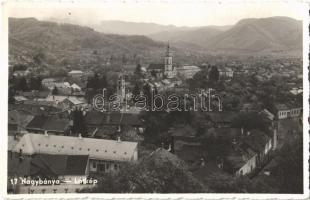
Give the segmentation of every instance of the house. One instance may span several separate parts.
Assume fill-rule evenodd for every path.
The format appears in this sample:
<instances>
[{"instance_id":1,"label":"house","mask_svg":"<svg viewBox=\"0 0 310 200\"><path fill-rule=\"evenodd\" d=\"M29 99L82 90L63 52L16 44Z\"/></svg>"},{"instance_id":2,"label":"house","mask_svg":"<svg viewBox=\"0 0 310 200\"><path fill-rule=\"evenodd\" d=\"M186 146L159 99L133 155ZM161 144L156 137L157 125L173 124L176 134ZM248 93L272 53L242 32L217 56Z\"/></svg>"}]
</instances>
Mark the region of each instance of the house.
<instances>
[{"instance_id":1,"label":"house","mask_svg":"<svg viewBox=\"0 0 310 200\"><path fill-rule=\"evenodd\" d=\"M238 176L240 175L244 175L248 174L252 172L256 169L256 165L257 155L249 146L243 143L239 144L232 144L231 148L228 155L224 158L223 169L229 172Z\"/></svg>"},{"instance_id":2,"label":"house","mask_svg":"<svg viewBox=\"0 0 310 200\"><path fill-rule=\"evenodd\" d=\"M31 100L35 100L43 98L46 98L49 94L51 92L47 91L42 91L32 90L34 91L26 92L22 92L18 93L18 96L23 96L23 97L28 99Z\"/></svg>"},{"instance_id":3,"label":"house","mask_svg":"<svg viewBox=\"0 0 310 200\"><path fill-rule=\"evenodd\" d=\"M214 127L219 128L226 127L230 127L233 121L238 114L235 112L209 112L208 115L210 119L211 122L213 123Z\"/></svg>"},{"instance_id":4,"label":"house","mask_svg":"<svg viewBox=\"0 0 310 200\"><path fill-rule=\"evenodd\" d=\"M34 117L34 115L26 111L20 110L9 110L8 115L8 119L9 135L14 135L19 133L23 133L26 131L26 127Z\"/></svg>"},{"instance_id":5,"label":"house","mask_svg":"<svg viewBox=\"0 0 310 200\"><path fill-rule=\"evenodd\" d=\"M68 71L68 75L73 78L81 78L83 76L83 72L79 70L73 70L69 72Z\"/></svg>"},{"instance_id":6,"label":"house","mask_svg":"<svg viewBox=\"0 0 310 200\"><path fill-rule=\"evenodd\" d=\"M277 119L282 120L280 119L294 118L299 117L302 113L302 105L300 106L296 104L276 104L275 106L275 110L277 118Z\"/></svg>"},{"instance_id":7,"label":"house","mask_svg":"<svg viewBox=\"0 0 310 200\"><path fill-rule=\"evenodd\" d=\"M70 126L70 121L66 118L59 118L55 116L47 116L37 115L32 119L26 127L26 129L28 132L45 134L50 134L63 135L67 134L68 131Z\"/></svg>"},{"instance_id":8,"label":"house","mask_svg":"<svg viewBox=\"0 0 310 200\"><path fill-rule=\"evenodd\" d=\"M269 153L271 152L272 148L272 137L261 131L256 129L254 129L246 132L246 136L242 139L243 143L244 143L250 147L257 155L256 160L256 165L258 166L262 166L265 162L269 160Z\"/></svg>"},{"instance_id":9,"label":"house","mask_svg":"<svg viewBox=\"0 0 310 200\"><path fill-rule=\"evenodd\" d=\"M56 193L56 191L60 192L65 193L64 189L68 187L72 187L75 181L82 181L87 179L89 174L89 155L64 155L42 154L37 154L30 156L23 155L21 152L8 152L8 179L15 178L23 179L26 183L27 180L38 180L38 178L42 180L46 179L49 180L59 180L56 184L41 185L33 186L30 184L17 184L18 186L10 184L8 186L8 192L12 193ZM42 192L42 186L46 190Z\"/></svg>"},{"instance_id":10,"label":"house","mask_svg":"<svg viewBox=\"0 0 310 200\"><path fill-rule=\"evenodd\" d=\"M90 173L101 173L113 171L119 169L119 165L124 162L132 162L138 160L138 147L136 142L131 142L116 140L109 140L89 138L76 137L42 134L38 134L28 133L23 136L13 149L13 152L23 152L21 153L29 156L40 153L42 154L65 155L89 155L89 165L88 163Z\"/></svg>"},{"instance_id":11,"label":"house","mask_svg":"<svg viewBox=\"0 0 310 200\"><path fill-rule=\"evenodd\" d=\"M17 70L13 72L13 76L17 77L21 77L28 76L30 73L31 75L31 70L29 69L25 69L27 70Z\"/></svg>"},{"instance_id":12,"label":"house","mask_svg":"<svg viewBox=\"0 0 310 200\"><path fill-rule=\"evenodd\" d=\"M22 103L27 100L29 100L25 97L20 95L15 95L17 96L14 96L15 103Z\"/></svg>"},{"instance_id":13,"label":"house","mask_svg":"<svg viewBox=\"0 0 310 200\"><path fill-rule=\"evenodd\" d=\"M202 70L197 66L191 65L184 65L176 68L178 75L180 75L180 76L185 78L186 79L194 78L193 77L194 75L200 71Z\"/></svg>"},{"instance_id":14,"label":"house","mask_svg":"<svg viewBox=\"0 0 310 200\"><path fill-rule=\"evenodd\" d=\"M81 91L81 87L75 83L74 83L70 86L72 90L76 92L77 91Z\"/></svg>"},{"instance_id":15,"label":"house","mask_svg":"<svg viewBox=\"0 0 310 200\"><path fill-rule=\"evenodd\" d=\"M147 70L149 74L153 76L155 75L157 79L158 78L163 78L161 77L171 78L175 77L177 73L176 69L173 65L172 60L172 52L170 48L169 43L165 52L164 63L151 63L148 68Z\"/></svg>"},{"instance_id":16,"label":"house","mask_svg":"<svg viewBox=\"0 0 310 200\"><path fill-rule=\"evenodd\" d=\"M62 110L58 108L49 104L50 103L42 103L39 101L27 101L27 103L25 104L11 104L9 109L12 110L20 110L28 112L29 114L36 115L46 115L56 113L61 111Z\"/></svg>"},{"instance_id":17,"label":"house","mask_svg":"<svg viewBox=\"0 0 310 200\"><path fill-rule=\"evenodd\" d=\"M44 87L49 88L53 88L54 86L54 82L55 84L56 80L55 78L43 78L41 82Z\"/></svg>"},{"instance_id":18,"label":"house","mask_svg":"<svg viewBox=\"0 0 310 200\"><path fill-rule=\"evenodd\" d=\"M234 73L232 69L228 67L223 67L225 68L220 68L218 69L220 77L220 79L231 78L233 78L233 75Z\"/></svg>"},{"instance_id":19,"label":"house","mask_svg":"<svg viewBox=\"0 0 310 200\"><path fill-rule=\"evenodd\" d=\"M70 108L77 107L87 107L87 105L86 101L84 97L80 97L68 95L50 95L41 101L52 102L54 106L62 110L66 110Z\"/></svg>"}]
</instances>

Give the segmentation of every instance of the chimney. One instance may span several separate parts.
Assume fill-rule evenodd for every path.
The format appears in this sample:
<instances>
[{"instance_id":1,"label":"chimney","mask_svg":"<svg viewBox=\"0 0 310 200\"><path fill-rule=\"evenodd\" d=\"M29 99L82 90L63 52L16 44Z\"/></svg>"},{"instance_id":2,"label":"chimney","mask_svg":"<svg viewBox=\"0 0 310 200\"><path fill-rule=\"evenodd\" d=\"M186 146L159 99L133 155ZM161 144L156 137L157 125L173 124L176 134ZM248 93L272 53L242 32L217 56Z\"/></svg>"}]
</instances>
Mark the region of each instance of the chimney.
<instances>
[{"instance_id":1,"label":"chimney","mask_svg":"<svg viewBox=\"0 0 310 200\"><path fill-rule=\"evenodd\" d=\"M247 135L249 136L250 135L250 131L247 131Z\"/></svg>"},{"instance_id":2,"label":"chimney","mask_svg":"<svg viewBox=\"0 0 310 200\"><path fill-rule=\"evenodd\" d=\"M121 140L121 139L118 135L117 139L117 143L118 141L120 144Z\"/></svg>"},{"instance_id":3,"label":"chimney","mask_svg":"<svg viewBox=\"0 0 310 200\"><path fill-rule=\"evenodd\" d=\"M242 128L241 128L241 133L242 137L244 133L244 129Z\"/></svg>"},{"instance_id":4,"label":"chimney","mask_svg":"<svg viewBox=\"0 0 310 200\"><path fill-rule=\"evenodd\" d=\"M17 133L15 133L14 136L14 140L17 140L18 138Z\"/></svg>"},{"instance_id":5,"label":"chimney","mask_svg":"<svg viewBox=\"0 0 310 200\"><path fill-rule=\"evenodd\" d=\"M80 132L78 135L79 140L80 139L82 139L82 134Z\"/></svg>"},{"instance_id":6,"label":"chimney","mask_svg":"<svg viewBox=\"0 0 310 200\"><path fill-rule=\"evenodd\" d=\"M161 146L161 148L164 149L164 143L162 141Z\"/></svg>"},{"instance_id":7,"label":"chimney","mask_svg":"<svg viewBox=\"0 0 310 200\"><path fill-rule=\"evenodd\" d=\"M44 132L44 136L48 136L48 131L46 129Z\"/></svg>"}]
</instances>

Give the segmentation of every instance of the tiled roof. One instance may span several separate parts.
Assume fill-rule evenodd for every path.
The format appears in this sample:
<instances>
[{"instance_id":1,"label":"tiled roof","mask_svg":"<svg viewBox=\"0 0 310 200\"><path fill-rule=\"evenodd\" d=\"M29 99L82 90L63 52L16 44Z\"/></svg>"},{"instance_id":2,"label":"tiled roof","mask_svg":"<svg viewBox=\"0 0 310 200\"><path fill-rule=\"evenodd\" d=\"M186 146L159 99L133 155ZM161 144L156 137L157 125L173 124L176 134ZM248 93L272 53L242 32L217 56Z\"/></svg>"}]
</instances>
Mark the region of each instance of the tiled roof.
<instances>
[{"instance_id":1,"label":"tiled roof","mask_svg":"<svg viewBox=\"0 0 310 200\"><path fill-rule=\"evenodd\" d=\"M251 130L249 134L242 140L247 144L251 147L251 148L257 152L260 152L264 150L266 145L270 139L270 137L268 135L261 131L257 130Z\"/></svg>"},{"instance_id":2,"label":"tiled roof","mask_svg":"<svg viewBox=\"0 0 310 200\"><path fill-rule=\"evenodd\" d=\"M196 133L196 130L190 126L188 125L183 125L185 126L180 126L171 128L171 129L168 131L172 133L172 136L177 137L177 136L180 137L195 137Z\"/></svg>"},{"instance_id":3,"label":"tiled roof","mask_svg":"<svg viewBox=\"0 0 310 200\"><path fill-rule=\"evenodd\" d=\"M47 117L47 116L38 115L33 118L27 126L26 128L29 129L37 129L51 131L64 131L68 128L69 124L69 120L67 119L59 118L55 116L51 116Z\"/></svg>"},{"instance_id":4,"label":"tiled roof","mask_svg":"<svg viewBox=\"0 0 310 200\"><path fill-rule=\"evenodd\" d=\"M237 115L237 113L233 112L209 112L208 115L214 123L215 122L232 122L233 120Z\"/></svg>"},{"instance_id":5,"label":"tiled roof","mask_svg":"<svg viewBox=\"0 0 310 200\"><path fill-rule=\"evenodd\" d=\"M97 159L106 160L129 161L133 159L134 154L137 148L137 142L132 142L122 141L120 142L112 140L73 137L52 135L34 134L29 133L24 135L21 139L19 143L14 147L14 151L18 153L21 148L23 153L31 155L36 153L72 155L88 155L92 158Z\"/></svg>"},{"instance_id":6,"label":"tiled roof","mask_svg":"<svg viewBox=\"0 0 310 200\"><path fill-rule=\"evenodd\" d=\"M72 175L85 175L87 165L88 161L88 155L61 155L39 154L35 155L31 157L24 156L20 159L19 153L9 153L8 158L8 175L28 176L41 175L45 176Z\"/></svg>"},{"instance_id":7,"label":"tiled roof","mask_svg":"<svg viewBox=\"0 0 310 200\"><path fill-rule=\"evenodd\" d=\"M149 65L148 70L164 70L164 64L157 64L153 63Z\"/></svg>"},{"instance_id":8,"label":"tiled roof","mask_svg":"<svg viewBox=\"0 0 310 200\"><path fill-rule=\"evenodd\" d=\"M121 113L117 112L105 113L94 111L90 112L89 111L86 115L86 123L90 125L125 125L140 126L143 124L142 123L137 114L127 113Z\"/></svg>"}]
</instances>

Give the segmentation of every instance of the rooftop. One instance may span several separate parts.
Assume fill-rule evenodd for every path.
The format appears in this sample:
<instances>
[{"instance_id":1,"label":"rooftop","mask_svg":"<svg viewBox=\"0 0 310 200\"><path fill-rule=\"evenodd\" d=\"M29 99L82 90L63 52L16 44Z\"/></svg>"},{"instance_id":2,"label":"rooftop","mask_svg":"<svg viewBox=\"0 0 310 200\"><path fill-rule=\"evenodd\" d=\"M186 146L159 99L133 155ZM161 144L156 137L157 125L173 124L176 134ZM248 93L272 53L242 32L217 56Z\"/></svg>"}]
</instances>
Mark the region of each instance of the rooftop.
<instances>
[{"instance_id":1,"label":"rooftop","mask_svg":"<svg viewBox=\"0 0 310 200\"><path fill-rule=\"evenodd\" d=\"M114 140L109 140L88 138L84 138L64 136L51 135L35 134L28 133L23 136L18 144L14 147L13 151L18 152L22 150L24 154L32 155L38 153L50 154L63 155L87 155L91 158L102 160L107 160L128 161L132 160L136 149L137 149L137 143L124 141L119 142Z\"/></svg>"},{"instance_id":2,"label":"rooftop","mask_svg":"<svg viewBox=\"0 0 310 200\"><path fill-rule=\"evenodd\" d=\"M38 115L34 117L27 126L26 128L29 129L38 129L50 131L60 131L60 132L64 131L68 128L69 124L69 120L67 119L59 118L55 116L46 116Z\"/></svg>"}]
</instances>

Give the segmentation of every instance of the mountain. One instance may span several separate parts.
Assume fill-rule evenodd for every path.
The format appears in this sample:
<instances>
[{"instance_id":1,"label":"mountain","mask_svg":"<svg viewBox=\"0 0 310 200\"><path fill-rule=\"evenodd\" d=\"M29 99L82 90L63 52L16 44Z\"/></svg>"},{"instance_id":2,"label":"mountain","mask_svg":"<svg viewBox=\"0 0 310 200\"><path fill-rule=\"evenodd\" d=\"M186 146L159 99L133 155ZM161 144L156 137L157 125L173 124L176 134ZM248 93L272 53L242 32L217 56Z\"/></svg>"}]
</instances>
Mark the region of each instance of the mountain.
<instances>
[{"instance_id":1,"label":"mountain","mask_svg":"<svg viewBox=\"0 0 310 200\"><path fill-rule=\"evenodd\" d=\"M149 37L155 40L160 41L168 41L172 43L181 43L179 42L186 43L191 43L197 45L201 45L207 43L209 39L213 38L221 33L226 29L214 26L209 26L211 27L200 27L193 30L181 30L165 31L149 35Z\"/></svg>"},{"instance_id":2,"label":"mountain","mask_svg":"<svg viewBox=\"0 0 310 200\"><path fill-rule=\"evenodd\" d=\"M206 51L214 53L230 53L237 54L250 53L289 52L302 52L302 22L288 17L272 17L266 18L257 19L253 18L249 19L243 19L233 26L214 26L202 27L191 30L181 30L166 31L150 35L148 36L154 40L163 41L169 41L179 47L184 46L184 43L195 45L197 50L198 46Z\"/></svg>"},{"instance_id":3,"label":"mountain","mask_svg":"<svg viewBox=\"0 0 310 200\"><path fill-rule=\"evenodd\" d=\"M291 18L285 17L269 17L271 18L251 19L245 19L240 21L234 26L230 29L219 34L214 37L210 38L206 43L201 43L204 47L210 50L218 51L233 52L248 52L252 53L259 52L272 52L295 51L302 51L302 22Z\"/></svg>"},{"instance_id":4,"label":"mountain","mask_svg":"<svg viewBox=\"0 0 310 200\"><path fill-rule=\"evenodd\" d=\"M94 31L92 28L69 24L61 24L53 22L40 21L33 18L9 18L9 50L10 60L17 62L23 62L27 61L31 62L35 56L40 55L43 64L49 65L62 66L66 65L75 66L96 65L101 64L108 59L114 58L119 61L124 60L131 60L133 63L136 58L149 61L161 61L164 52L166 47L166 43L156 42L151 39L144 36L126 36L111 34L106 34ZM185 54L182 50L172 47L176 57L185 57Z\"/></svg>"},{"instance_id":5,"label":"mountain","mask_svg":"<svg viewBox=\"0 0 310 200\"><path fill-rule=\"evenodd\" d=\"M148 35L157 33L165 31L172 31L179 30L177 31L185 30L189 30L193 28L189 27L179 27L172 25L161 25L153 23L133 22L129 22L113 20L108 20L110 21L103 21L99 24L91 26L99 32L116 34L127 35Z\"/></svg>"}]
</instances>

